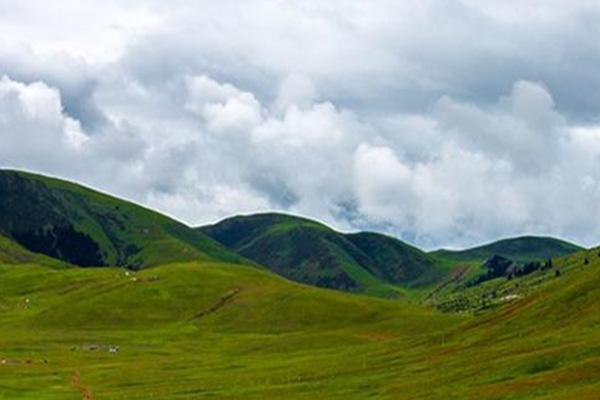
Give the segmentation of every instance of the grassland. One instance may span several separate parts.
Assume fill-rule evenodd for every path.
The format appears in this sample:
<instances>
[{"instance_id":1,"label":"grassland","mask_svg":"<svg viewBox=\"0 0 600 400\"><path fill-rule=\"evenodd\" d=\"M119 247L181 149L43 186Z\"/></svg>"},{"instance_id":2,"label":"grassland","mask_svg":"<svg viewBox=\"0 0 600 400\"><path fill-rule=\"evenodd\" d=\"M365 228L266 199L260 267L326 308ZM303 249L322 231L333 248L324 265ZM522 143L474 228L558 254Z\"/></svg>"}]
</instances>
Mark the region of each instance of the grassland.
<instances>
[{"instance_id":1,"label":"grassland","mask_svg":"<svg viewBox=\"0 0 600 400\"><path fill-rule=\"evenodd\" d=\"M535 399L596 398L600 387L600 258L596 257L583 267L582 260L594 253L587 252L556 261L556 266L565 272L517 300L482 315L442 313L398 300L386 300L295 284L252 266L201 261L158 266L135 273L116 268L89 269L44 266L28 261L0 265L0 399L11 399L169 399L368 399Z\"/></svg>"}]
</instances>

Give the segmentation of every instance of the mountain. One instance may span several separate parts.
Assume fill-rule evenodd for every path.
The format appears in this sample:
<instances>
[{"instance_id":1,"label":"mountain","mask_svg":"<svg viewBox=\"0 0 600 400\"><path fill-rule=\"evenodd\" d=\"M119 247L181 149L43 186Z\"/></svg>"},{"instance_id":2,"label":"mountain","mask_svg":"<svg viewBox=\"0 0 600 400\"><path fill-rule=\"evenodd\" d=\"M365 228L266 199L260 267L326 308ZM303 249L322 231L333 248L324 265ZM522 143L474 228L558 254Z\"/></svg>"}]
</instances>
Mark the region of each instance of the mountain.
<instances>
[{"instance_id":1,"label":"mountain","mask_svg":"<svg viewBox=\"0 0 600 400\"><path fill-rule=\"evenodd\" d=\"M343 234L315 221L291 215L274 213L265 213L246 216L238 216L227 219L213 225L198 229L233 251L268 268L272 271L289 279L318 286L352 291L375 292L386 295L393 294L395 290L388 285L416 286L431 283L443 276L445 272L424 252L396 239L376 233Z\"/></svg>"},{"instance_id":2,"label":"mountain","mask_svg":"<svg viewBox=\"0 0 600 400\"><path fill-rule=\"evenodd\" d=\"M120 266L136 269L168 262L199 259L243 262L241 258L202 233L167 217L129 202L112 197L70 182L28 173L9 170L0 170L0 234L14 241L31 252L40 253L80 266Z\"/></svg>"},{"instance_id":3,"label":"mountain","mask_svg":"<svg viewBox=\"0 0 600 400\"><path fill-rule=\"evenodd\" d=\"M491 256L496 255L508 258L514 261L523 262L539 260L563 256L584 250L583 248L574 244L558 239L550 237L523 236L519 237L501 240L480 246L464 250L440 250L430 253L433 256L456 261L477 261L482 262Z\"/></svg>"}]
</instances>

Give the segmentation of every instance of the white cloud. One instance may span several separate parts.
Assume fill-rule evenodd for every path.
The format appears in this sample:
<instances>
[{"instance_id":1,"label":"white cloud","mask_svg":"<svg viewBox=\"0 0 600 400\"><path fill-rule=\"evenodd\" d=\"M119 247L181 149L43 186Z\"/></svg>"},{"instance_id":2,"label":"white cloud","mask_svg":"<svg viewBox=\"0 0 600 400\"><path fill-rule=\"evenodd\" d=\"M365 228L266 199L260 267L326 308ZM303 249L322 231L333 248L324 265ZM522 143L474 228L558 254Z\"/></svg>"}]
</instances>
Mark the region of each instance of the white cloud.
<instances>
[{"instance_id":1,"label":"white cloud","mask_svg":"<svg viewBox=\"0 0 600 400\"><path fill-rule=\"evenodd\" d=\"M304 76L295 74L293 74L286 77L279 86L278 94L272 107L276 113L283 113L290 107L294 105L300 108L306 108L311 106L317 99L317 90L311 80Z\"/></svg>"},{"instance_id":2,"label":"white cloud","mask_svg":"<svg viewBox=\"0 0 600 400\"><path fill-rule=\"evenodd\" d=\"M442 98L436 105L436 118L442 129L452 132L454 140L459 140L464 147L487 152L509 159L524 170L540 170L546 168L551 168L560 146L561 131L565 129L565 119L555 111L552 97L545 88L538 84L524 81L515 82L510 96L501 99L500 104L491 112L480 108L475 105L461 103L447 97Z\"/></svg>"},{"instance_id":3,"label":"white cloud","mask_svg":"<svg viewBox=\"0 0 600 400\"><path fill-rule=\"evenodd\" d=\"M88 138L82 131L79 123L63 113L59 92L41 82L26 84L14 81L5 76L0 79L0 136L2 144L0 151L1 158L5 164L17 166L46 167L55 163L65 163ZM57 150L49 154L49 150Z\"/></svg>"},{"instance_id":4,"label":"white cloud","mask_svg":"<svg viewBox=\"0 0 600 400\"><path fill-rule=\"evenodd\" d=\"M283 209L316 217L344 228L382 228L426 246L462 245L525 232L555 234L592 244L600 238L600 81L599 12L593 1L539 2L516 9L511 2L438 1L308 2L293 4L253 0L241 3L227 0L214 4L144 0L102 3L65 1L21 4L0 1L0 77L0 135L0 166L20 167L65 176L150 205L196 225L238 212Z\"/></svg>"},{"instance_id":5,"label":"white cloud","mask_svg":"<svg viewBox=\"0 0 600 400\"><path fill-rule=\"evenodd\" d=\"M355 153L354 172L355 180L354 185L361 212L376 220L389 221L393 218L401 224L406 224L416 205L413 190L413 171L407 166L400 162L394 152L389 147L374 146L366 144L361 144Z\"/></svg>"},{"instance_id":6,"label":"white cloud","mask_svg":"<svg viewBox=\"0 0 600 400\"><path fill-rule=\"evenodd\" d=\"M544 87L535 83L520 81L514 84L510 96L500 98L496 106L483 108L471 103L459 102L447 97L440 100L429 123L408 118L409 122L392 125L416 128L397 136L396 144L390 137L387 147L360 147L356 153L355 172L359 210L370 220L393 224L399 232L408 232L423 243L436 244L441 242L458 246L465 243L478 242L501 236L525 233L552 233L593 243L598 233L597 224L599 183L600 139L597 127L577 127L567 124L566 119L554 110L554 99ZM405 145L422 137L421 130L429 137L443 138L441 142L435 140L430 143L428 155L418 150L409 161L401 161L398 155L410 148Z\"/></svg>"}]
</instances>

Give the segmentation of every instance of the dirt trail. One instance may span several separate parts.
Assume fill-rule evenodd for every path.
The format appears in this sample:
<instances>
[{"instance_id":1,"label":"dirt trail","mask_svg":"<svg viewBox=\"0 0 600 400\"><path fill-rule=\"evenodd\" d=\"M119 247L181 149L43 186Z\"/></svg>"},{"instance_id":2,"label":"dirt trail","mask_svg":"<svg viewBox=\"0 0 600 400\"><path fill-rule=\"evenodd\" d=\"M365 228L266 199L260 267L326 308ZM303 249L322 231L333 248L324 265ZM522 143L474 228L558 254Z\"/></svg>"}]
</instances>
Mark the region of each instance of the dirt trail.
<instances>
[{"instance_id":1,"label":"dirt trail","mask_svg":"<svg viewBox=\"0 0 600 400\"><path fill-rule=\"evenodd\" d=\"M79 371L75 370L72 372L71 381L71 385L81 393L82 397L83 400L93 400L93 396L91 390L85 386L81 383L81 377Z\"/></svg>"},{"instance_id":2,"label":"dirt trail","mask_svg":"<svg viewBox=\"0 0 600 400\"><path fill-rule=\"evenodd\" d=\"M214 304L209 308L200 312L193 317L192 320L200 319L208 315L216 312L232 301L235 296L239 293L241 289L235 288L227 293L222 297Z\"/></svg>"}]
</instances>

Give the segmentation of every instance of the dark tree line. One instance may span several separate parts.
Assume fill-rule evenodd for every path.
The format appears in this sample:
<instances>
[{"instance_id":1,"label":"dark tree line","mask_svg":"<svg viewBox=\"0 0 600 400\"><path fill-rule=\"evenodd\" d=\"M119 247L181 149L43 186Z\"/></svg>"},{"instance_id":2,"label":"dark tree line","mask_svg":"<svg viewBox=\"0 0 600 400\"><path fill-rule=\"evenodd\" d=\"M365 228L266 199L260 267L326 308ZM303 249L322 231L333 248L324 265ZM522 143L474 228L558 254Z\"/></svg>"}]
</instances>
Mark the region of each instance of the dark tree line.
<instances>
[{"instance_id":1,"label":"dark tree line","mask_svg":"<svg viewBox=\"0 0 600 400\"><path fill-rule=\"evenodd\" d=\"M539 270L544 271L553 268L553 262L551 258L547 259L545 262L533 261L522 263L518 263L500 255L495 255L486 260L485 265L487 272L471 281L468 285L473 286L492 279L503 277L510 279L517 277L525 276Z\"/></svg>"}]
</instances>

